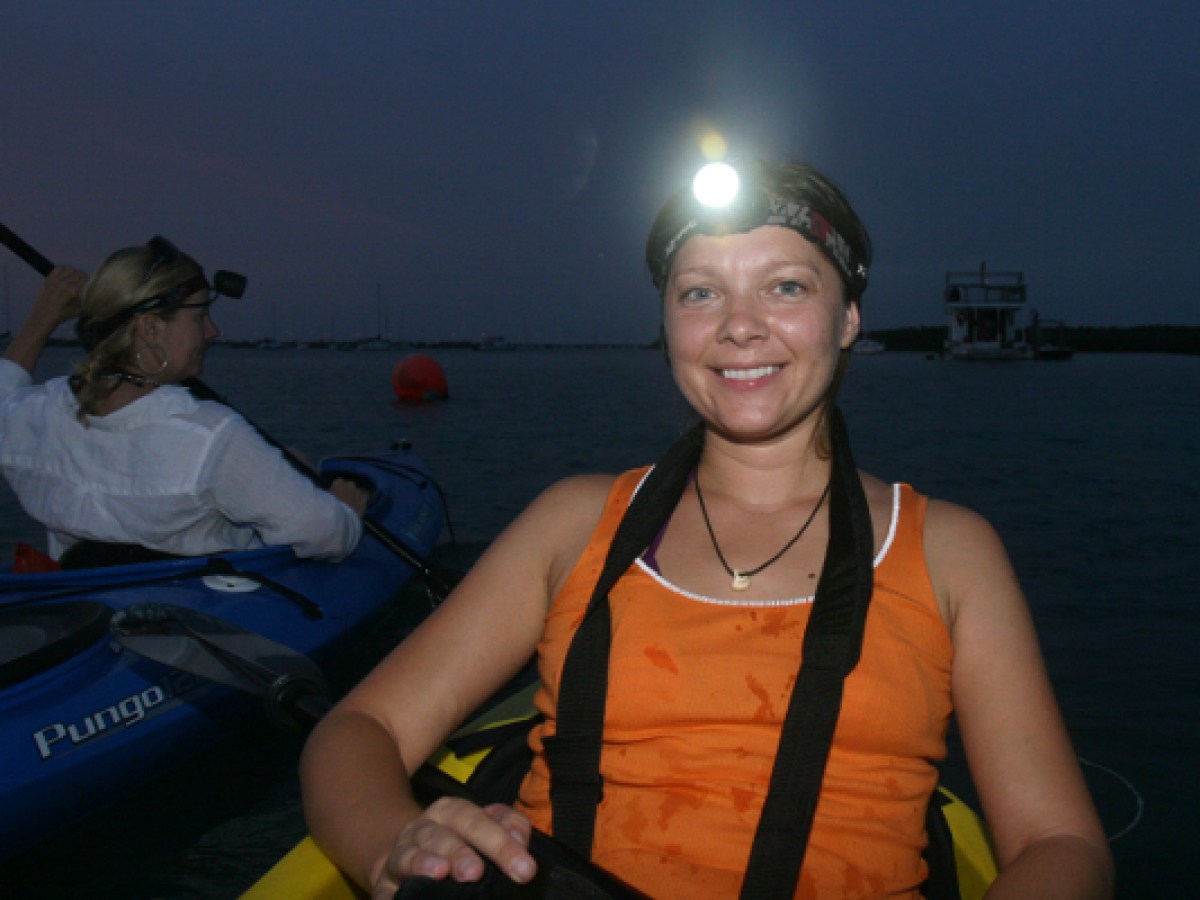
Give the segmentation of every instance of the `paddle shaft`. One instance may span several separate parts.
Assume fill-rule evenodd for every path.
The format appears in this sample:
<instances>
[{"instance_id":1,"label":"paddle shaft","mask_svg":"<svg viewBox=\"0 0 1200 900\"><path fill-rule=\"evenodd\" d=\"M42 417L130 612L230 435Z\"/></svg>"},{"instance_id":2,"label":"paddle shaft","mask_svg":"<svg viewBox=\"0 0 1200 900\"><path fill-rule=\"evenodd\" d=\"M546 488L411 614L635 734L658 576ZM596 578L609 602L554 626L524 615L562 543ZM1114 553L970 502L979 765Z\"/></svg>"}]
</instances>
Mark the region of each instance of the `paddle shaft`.
<instances>
[{"instance_id":1,"label":"paddle shaft","mask_svg":"<svg viewBox=\"0 0 1200 900\"><path fill-rule=\"evenodd\" d=\"M383 525L365 514L363 520L364 529L377 539L387 549L422 575L438 599L444 599L449 593L449 586L433 572L424 558ZM276 440L224 398L197 378L185 380L184 386L198 398L222 403L240 414L267 443L279 450L287 461L298 471L322 488L319 473ZM48 276L54 267L53 263L5 225L0 222L0 241L41 275Z\"/></svg>"},{"instance_id":2,"label":"paddle shaft","mask_svg":"<svg viewBox=\"0 0 1200 900\"><path fill-rule=\"evenodd\" d=\"M43 276L48 276L55 266L43 255L0 222L0 242L4 243L9 249Z\"/></svg>"}]
</instances>

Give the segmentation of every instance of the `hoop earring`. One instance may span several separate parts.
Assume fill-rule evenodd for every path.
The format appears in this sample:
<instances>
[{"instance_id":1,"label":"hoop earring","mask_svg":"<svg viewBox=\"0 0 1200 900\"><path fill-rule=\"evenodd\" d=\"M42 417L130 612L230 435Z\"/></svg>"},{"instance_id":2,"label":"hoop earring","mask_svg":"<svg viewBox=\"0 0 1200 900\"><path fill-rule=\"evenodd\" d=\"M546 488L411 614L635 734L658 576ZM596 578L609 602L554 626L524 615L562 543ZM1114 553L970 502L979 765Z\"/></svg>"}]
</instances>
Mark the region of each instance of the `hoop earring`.
<instances>
[{"instance_id":1,"label":"hoop earring","mask_svg":"<svg viewBox=\"0 0 1200 900\"><path fill-rule=\"evenodd\" d=\"M168 367L169 358L168 353L160 347L158 350L162 355L162 362L159 368L153 371L148 370L143 364L140 350L135 351L134 361L137 367L142 373L148 376L155 376L162 373Z\"/></svg>"}]
</instances>

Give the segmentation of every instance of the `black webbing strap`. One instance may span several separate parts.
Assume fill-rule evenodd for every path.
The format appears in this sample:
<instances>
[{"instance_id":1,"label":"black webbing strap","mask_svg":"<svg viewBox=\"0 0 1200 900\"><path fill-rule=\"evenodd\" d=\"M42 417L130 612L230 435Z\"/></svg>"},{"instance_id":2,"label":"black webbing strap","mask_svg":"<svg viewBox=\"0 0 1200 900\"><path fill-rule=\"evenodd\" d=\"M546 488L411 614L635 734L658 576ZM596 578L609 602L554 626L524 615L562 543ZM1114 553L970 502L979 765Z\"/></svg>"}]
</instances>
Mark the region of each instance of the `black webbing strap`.
<instances>
[{"instance_id":1,"label":"black webbing strap","mask_svg":"<svg viewBox=\"0 0 1200 900\"><path fill-rule=\"evenodd\" d=\"M642 483L618 527L587 609L564 659L557 710L556 733L544 740L545 757L551 773L551 805L554 837L585 857L590 858L597 806L603 794L599 771L611 640L611 615L608 599L609 590L651 542L678 503L703 448L704 426L697 424L676 441Z\"/></svg>"},{"instance_id":2,"label":"black webbing strap","mask_svg":"<svg viewBox=\"0 0 1200 900\"><path fill-rule=\"evenodd\" d=\"M832 452L829 537L823 568L802 647L802 663L785 718L766 799L755 836L740 896L757 900L792 897L795 893L842 698L844 681L860 658L866 615L873 589L873 535L867 502L850 450L844 423L837 409L831 408L829 422Z\"/></svg>"}]
</instances>

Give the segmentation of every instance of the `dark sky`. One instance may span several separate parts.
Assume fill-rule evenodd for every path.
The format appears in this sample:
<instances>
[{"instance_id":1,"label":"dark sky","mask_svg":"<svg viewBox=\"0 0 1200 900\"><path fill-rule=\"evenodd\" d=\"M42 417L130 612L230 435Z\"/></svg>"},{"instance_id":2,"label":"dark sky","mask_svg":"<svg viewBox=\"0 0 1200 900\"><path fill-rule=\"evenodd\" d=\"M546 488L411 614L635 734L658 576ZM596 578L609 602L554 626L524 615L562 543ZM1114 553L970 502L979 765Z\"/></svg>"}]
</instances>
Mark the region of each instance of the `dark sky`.
<instances>
[{"instance_id":1,"label":"dark sky","mask_svg":"<svg viewBox=\"0 0 1200 900\"><path fill-rule=\"evenodd\" d=\"M7 0L0 15L0 220L55 260L93 269L111 250L164 233L210 268L240 269L252 279L246 299L220 303L215 318L229 337L346 338L384 331L413 340L505 335L510 341L648 341L657 333L657 301L642 264L643 241L654 212L700 160L699 136L716 131L739 156L806 157L845 188L873 233L877 257L864 309L867 328L941 323L944 271L953 268L1024 269L1038 311L1074 324L1200 323L1196 283L1200 207L1200 5L1181 2L648 2L248 2L158 3ZM38 280L7 252L1 255L15 317L22 316Z\"/></svg>"}]
</instances>

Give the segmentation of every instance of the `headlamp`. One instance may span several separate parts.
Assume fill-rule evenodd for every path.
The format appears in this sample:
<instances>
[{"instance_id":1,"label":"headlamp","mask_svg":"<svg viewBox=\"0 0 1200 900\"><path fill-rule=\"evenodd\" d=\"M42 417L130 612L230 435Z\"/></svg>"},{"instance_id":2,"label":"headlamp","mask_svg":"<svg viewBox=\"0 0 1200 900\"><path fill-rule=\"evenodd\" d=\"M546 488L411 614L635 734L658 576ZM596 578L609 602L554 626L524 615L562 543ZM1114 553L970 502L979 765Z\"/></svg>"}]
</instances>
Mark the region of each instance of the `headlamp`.
<instances>
[{"instance_id":1,"label":"headlamp","mask_svg":"<svg viewBox=\"0 0 1200 900\"><path fill-rule=\"evenodd\" d=\"M235 299L240 299L243 295L249 279L244 275L226 270L218 270L214 272L212 283L212 292L218 295L222 295Z\"/></svg>"},{"instance_id":2,"label":"headlamp","mask_svg":"<svg viewBox=\"0 0 1200 900\"><path fill-rule=\"evenodd\" d=\"M225 270L218 270L214 274L211 286L202 274L155 297L148 298L137 305L139 313L155 307L146 305L158 301L157 305L169 305L172 300L190 295L203 287L208 289L213 296L209 299L215 301L217 294L239 299L243 295L247 282L246 276ZM146 284L161 266L175 262L182 254L172 242L160 235L151 239L147 245L156 255L154 260L142 282ZM198 278L203 284L196 283ZM186 289L185 293L178 293Z\"/></svg>"},{"instance_id":3,"label":"headlamp","mask_svg":"<svg viewBox=\"0 0 1200 900\"><path fill-rule=\"evenodd\" d=\"M701 168L694 177L692 184L693 195L702 206L714 209L727 208L736 198L740 192L741 180L736 169L728 163L712 163Z\"/></svg>"},{"instance_id":4,"label":"headlamp","mask_svg":"<svg viewBox=\"0 0 1200 900\"><path fill-rule=\"evenodd\" d=\"M222 295L237 299L243 296L248 280L244 275L224 270L214 272L211 285L202 270L188 279L160 293L145 299L109 318L97 322L81 317L76 325L76 333L83 347L90 351L113 334L118 329L137 315L157 309L178 308L190 296L201 290L207 290L209 305ZM161 236L155 236L146 244L156 255L140 285L145 285L161 267L177 261L182 254L170 241Z\"/></svg>"},{"instance_id":5,"label":"headlamp","mask_svg":"<svg viewBox=\"0 0 1200 900\"><path fill-rule=\"evenodd\" d=\"M670 215L680 223L659 249L649 248L648 258L656 287L661 291L665 285L675 253L687 239L697 233L716 236L747 232L764 225L777 225L794 231L818 247L838 270L852 296L859 296L867 285L867 266L857 258L849 243L837 232L826 218L811 206L774 195L751 173L730 163L709 163L699 170L693 180L690 192L677 194L664 209L664 215Z\"/></svg>"}]
</instances>

